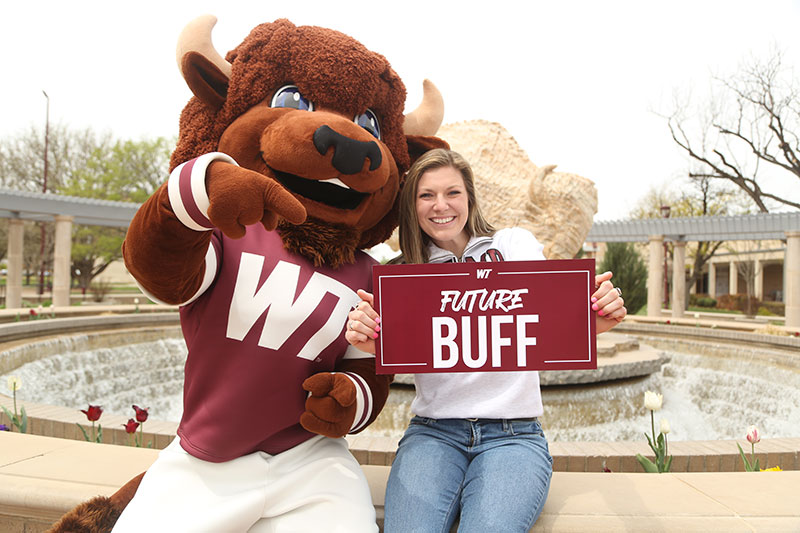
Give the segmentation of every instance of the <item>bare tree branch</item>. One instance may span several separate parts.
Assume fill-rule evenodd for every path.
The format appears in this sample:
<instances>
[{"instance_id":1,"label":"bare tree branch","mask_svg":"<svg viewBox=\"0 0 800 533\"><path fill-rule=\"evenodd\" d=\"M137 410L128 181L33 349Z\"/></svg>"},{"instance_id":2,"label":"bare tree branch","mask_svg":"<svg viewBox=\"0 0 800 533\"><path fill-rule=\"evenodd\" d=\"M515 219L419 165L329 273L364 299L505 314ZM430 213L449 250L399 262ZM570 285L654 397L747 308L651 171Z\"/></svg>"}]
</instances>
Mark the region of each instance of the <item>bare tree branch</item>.
<instances>
[{"instance_id":1,"label":"bare tree branch","mask_svg":"<svg viewBox=\"0 0 800 533\"><path fill-rule=\"evenodd\" d=\"M689 177L727 181L745 192L760 212L767 212L779 205L800 209L800 188L779 185L776 179L800 179L800 96L800 84L783 65L781 51L774 51L772 56L762 61L752 60L742 66L735 75L725 78L717 77L713 79L721 89L706 106L694 105L700 118L686 119L687 106L677 106L673 113L665 117L672 139L700 168L689 173Z\"/></svg>"}]
</instances>

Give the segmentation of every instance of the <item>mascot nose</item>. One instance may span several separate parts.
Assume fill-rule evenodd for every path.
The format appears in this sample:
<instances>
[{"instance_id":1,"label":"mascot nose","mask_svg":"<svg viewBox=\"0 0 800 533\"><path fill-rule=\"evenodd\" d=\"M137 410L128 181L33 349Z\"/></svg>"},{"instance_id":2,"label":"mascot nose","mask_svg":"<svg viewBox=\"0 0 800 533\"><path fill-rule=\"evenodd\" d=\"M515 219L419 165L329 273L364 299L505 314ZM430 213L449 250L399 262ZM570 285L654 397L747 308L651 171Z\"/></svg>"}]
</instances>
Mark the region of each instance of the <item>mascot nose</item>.
<instances>
[{"instance_id":1,"label":"mascot nose","mask_svg":"<svg viewBox=\"0 0 800 533\"><path fill-rule=\"evenodd\" d=\"M327 125L322 125L314 132L313 141L317 150L321 155L325 155L330 147L334 146L334 152L332 163L335 169L344 175L358 174L362 169L366 158L370 159L369 170L376 170L381 164L382 158L380 149L375 141L368 142L355 140L338 133Z\"/></svg>"}]
</instances>

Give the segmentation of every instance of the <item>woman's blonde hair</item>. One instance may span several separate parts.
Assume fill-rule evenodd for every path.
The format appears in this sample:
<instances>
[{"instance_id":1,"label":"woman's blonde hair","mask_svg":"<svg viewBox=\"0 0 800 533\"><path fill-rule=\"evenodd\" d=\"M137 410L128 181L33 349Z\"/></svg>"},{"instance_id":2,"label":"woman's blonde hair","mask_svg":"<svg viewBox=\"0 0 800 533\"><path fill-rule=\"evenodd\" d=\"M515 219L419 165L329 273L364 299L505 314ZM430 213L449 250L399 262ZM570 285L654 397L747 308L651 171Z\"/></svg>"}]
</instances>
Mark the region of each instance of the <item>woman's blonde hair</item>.
<instances>
[{"instance_id":1,"label":"woman's blonde hair","mask_svg":"<svg viewBox=\"0 0 800 533\"><path fill-rule=\"evenodd\" d=\"M426 263L429 259L428 246L431 238L421 230L416 209L416 198L419 181L425 172L444 167L451 167L460 172L466 189L468 200L468 216L465 228L469 236L489 236L494 234L495 230L483 217L477 200L472 170L468 162L459 154L451 150L441 149L433 149L423 154L411 167L408 172L400 194L399 207L399 237L402 254L396 262L413 263Z\"/></svg>"}]
</instances>

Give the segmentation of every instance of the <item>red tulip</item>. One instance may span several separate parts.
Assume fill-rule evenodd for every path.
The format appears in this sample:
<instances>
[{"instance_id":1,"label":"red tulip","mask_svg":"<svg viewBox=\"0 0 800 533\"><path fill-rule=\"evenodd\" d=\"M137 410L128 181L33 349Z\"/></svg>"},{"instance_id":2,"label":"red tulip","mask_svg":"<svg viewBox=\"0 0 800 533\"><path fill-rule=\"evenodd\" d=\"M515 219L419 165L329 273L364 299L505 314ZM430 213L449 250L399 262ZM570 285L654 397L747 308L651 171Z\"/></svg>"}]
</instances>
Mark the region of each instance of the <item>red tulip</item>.
<instances>
[{"instance_id":1,"label":"red tulip","mask_svg":"<svg viewBox=\"0 0 800 533\"><path fill-rule=\"evenodd\" d=\"M135 421L131 418L132 419L129 419L127 423L123 425L125 428L126 433L130 434L135 433L138 427L139 427L139 423Z\"/></svg>"},{"instance_id":2,"label":"red tulip","mask_svg":"<svg viewBox=\"0 0 800 533\"><path fill-rule=\"evenodd\" d=\"M92 405L90 404L87 410L81 410L87 417L89 421L93 422L99 420L102 414L103 410L101 406Z\"/></svg>"},{"instance_id":3,"label":"red tulip","mask_svg":"<svg viewBox=\"0 0 800 533\"><path fill-rule=\"evenodd\" d=\"M148 409L150 408L144 408L146 409L141 408L136 405L132 406L136 413L136 419L138 422L142 422L142 423L146 421L148 417Z\"/></svg>"}]
</instances>

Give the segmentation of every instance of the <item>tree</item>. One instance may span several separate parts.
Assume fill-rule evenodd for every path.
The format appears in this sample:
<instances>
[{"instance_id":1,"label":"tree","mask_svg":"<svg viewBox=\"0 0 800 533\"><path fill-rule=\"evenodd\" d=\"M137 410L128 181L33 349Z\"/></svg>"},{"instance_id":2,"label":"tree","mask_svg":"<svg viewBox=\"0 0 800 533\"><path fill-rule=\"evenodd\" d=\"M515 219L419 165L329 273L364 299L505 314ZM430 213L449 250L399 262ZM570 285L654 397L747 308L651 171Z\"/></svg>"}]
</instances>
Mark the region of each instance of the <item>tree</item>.
<instances>
[{"instance_id":1,"label":"tree","mask_svg":"<svg viewBox=\"0 0 800 533\"><path fill-rule=\"evenodd\" d=\"M44 184L44 131L34 126L14 136L0 140L0 186L20 190L42 193ZM48 164L47 191L58 191L63 183L75 172L83 167L93 152L98 149L110 145L111 135L107 133L99 135L89 128L82 130L73 130L62 124L50 124L48 138Z\"/></svg>"},{"instance_id":2,"label":"tree","mask_svg":"<svg viewBox=\"0 0 800 533\"><path fill-rule=\"evenodd\" d=\"M71 269L72 277L76 279L79 287L85 291L89 289L93 279L106 270L108 266L121 257L121 247L125 234L125 230L121 228L114 228L94 226L76 226L72 232Z\"/></svg>"},{"instance_id":3,"label":"tree","mask_svg":"<svg viewBox=\"0 0 800 533\"><path fill-rule=\"evenodd\" d=\"M749 316L754 315L757 310L753 308L753 300L755 296L756 278L762 273L762 268L756 260L752 259L753 255L762 250L762 241L740 241L737 247L729 247L729 251L737 257L736 266L738 275L741 275L745 282L745 294L746 298L743 311Z\"/></svg>"},{"instance_id":4,"label":"tree","mask_svg":"<svg viewBox=\"0 0 800 533\"><path fill-rule=\"evenodd\" d=\"M676 103L673 112L666 117L673 140L699 166L690 172L691 177L726 181L744 191L762 213L778 207L791 207L800 210L800 181L799 139L800 125L800 85L790 69L784 66L781 52L776 50L766 62L754 59L744 63L736 74L728 78L713 78L717 94L712 97L710 104L702 106L694 120L689 115L688 105Z\"/></svg>"},{"instance_id":5,"label":"tree","mask_svg":"<svg viewBox=\"0 0 800 533\"><path fill-rule=\"evenodd\" d=\"M0 219L0 262L4 260L6 256L8 249L8 223L7 219Z\"/></svg>"},{"instance_id":6,"label":"tree","mask_svg":"<svg viewBox=\"0 0 800 533\"><path fill-rule=\"evenodd\" d=\"M39 222L25 221L23 225L23 269L25 276L25 285L31 285L31 277L37 275L40 269L45 264L45 271L51 263L53 255L54 237L54 229L52 224L46 224ZM41 246L41 240L44 235L44 247Z\"/></svg>"},{"instance_id":7,"label":"tree","mask_svg":"<svg viewBox=\"0 0 800 533\"><path fill-rule=\"evenodd\" d=\"M599 268L598 272L613 271L613 283L621 289L626 307L631 314L637 313L647 302L647 269L643 260L632 243L616 242L610 242L607 246L603 259Z\"/></svg>"},{"instance_id":8,"label":"tree","mask_svg":"<svg viewBox=\"0 0 800 533\"><path fill-rule=\"evenodd\" d=\"M167 177L170 153L174 143L160 137L152 140L130 141L118 141L109 145L101 145L91 152L84 165L71 174L59 189L60 194L109 200L140 203L145 201Z\"/></svg>"},{"instance_id":9,"label":"tree","mask_svg":"<svg viewBox=\"0 0 800 533\"><path fill-rule=\"evenodd\" d=\"M136 141L114 141L109 133L97 134L90 129L74 130L62 125L51 125L48 140L48 165L47 190L65 195L131 202L143 202L167 176L170 151L174 143L164 138ZM18 135L0 140L0 186L21 190L41 192L44 184L44 132L32 127ZM73 230L72 273L78 278L81 287L88 288L91 280L106 269L108 265L121 257L121 245L125 231L118 228L75 226ZM31 274L39 270L39 253L41 236L30 232L26 222L24 265L29 283ZM52 258L52 224L46 224L45 240L43 265L49 265Z\"/></svg>"},{"instance_id":10,"label":"tree","mask_svg":"<svg viewBox=\"0 0 800 533\"><path fill-rule=\"evenodd\" d=\"M141 203L149 197L167 176L171 144L167 139L157 138L153 140L131 141L118 141L109 146L100 146L94 150L84 165L65 180L58 192L68 195L109 200ZM73 229L72 264L72 274L82 289L88 289L92 280L101 273L112 263L121 258L121 247L125 234L123 229L91 226L81 226Z\"/></svg>"},{"instance_id":11,"label":"tree","mask_svg":"<svg viewBox=\"0 0 800 533\"><path fill-rule=\"evenodd\" d=\"M661 218L660 208L665 205L670 206L670 216L681 217L713 216L730 214L744 211L744 207L740 206L741 195L734 190L714 184L710 177L697 177L688 179L690 187L681 187L677 193L665 188L660 190L652 189L638 204L631 213L632 218ZM694 243L687 243L687 257L691 258L692 264L686 276L686 292L684 300L688 304L688 292L701 276L706 265L723 244L723 241L701 241ZM673 256L673 250L667 245L669 255Z\"/></svg>"},{"instance_id":12,"label":"tree","mask_svg":"<svg viewBox=\"0 0 800 533\"><path fill-rule=\"evenodd\" d=\"M111 138L109 133L98 135L90 127L83 130L73 130L62 124L51 124L48 131L47 175L45 183L44 166L44 155L45 135L43 130L33 126L19 134L0 140L0 186L24 191L39 192L48 191L57 192L61 186L72 174L83 166L93 151L108 144ZM53 233L52 223L39 222L37 228L33 228L31 223L25 223L23 262L25 273L25 283L30 285L31 275L41 270L46 270L52 259Z\"/></svg>"}]
</instances>

